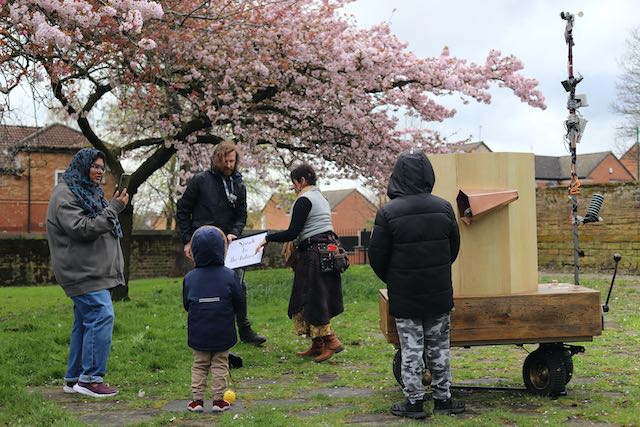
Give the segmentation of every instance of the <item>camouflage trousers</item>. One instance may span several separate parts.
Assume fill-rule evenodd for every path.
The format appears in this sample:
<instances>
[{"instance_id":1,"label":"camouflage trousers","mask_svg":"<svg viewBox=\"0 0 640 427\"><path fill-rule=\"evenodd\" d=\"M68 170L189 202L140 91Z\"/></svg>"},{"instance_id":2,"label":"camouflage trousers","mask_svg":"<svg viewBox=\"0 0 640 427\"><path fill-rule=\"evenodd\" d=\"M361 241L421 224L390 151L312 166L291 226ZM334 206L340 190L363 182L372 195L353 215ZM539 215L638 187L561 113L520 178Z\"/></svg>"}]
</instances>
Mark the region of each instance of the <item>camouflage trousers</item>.
<instances>
[{"instance_id":1,"label":"camouflage trousers","mask_svg":"<svg viewBox=\"0 0 640 427\"><path fill-rule=\"evenodd\" d=\"M425 391L422 381L426 364L431 373L432 379L431 385L433 398L443 400L451 397L450 390L451 379L450 362L450 319L449 312L438 316L419 319L404 319L396 318L396 325L400 342L402 359L401 374L404 386L403 390L405 397L412 402L423 399Z\"/></svg>"}]
</instances>

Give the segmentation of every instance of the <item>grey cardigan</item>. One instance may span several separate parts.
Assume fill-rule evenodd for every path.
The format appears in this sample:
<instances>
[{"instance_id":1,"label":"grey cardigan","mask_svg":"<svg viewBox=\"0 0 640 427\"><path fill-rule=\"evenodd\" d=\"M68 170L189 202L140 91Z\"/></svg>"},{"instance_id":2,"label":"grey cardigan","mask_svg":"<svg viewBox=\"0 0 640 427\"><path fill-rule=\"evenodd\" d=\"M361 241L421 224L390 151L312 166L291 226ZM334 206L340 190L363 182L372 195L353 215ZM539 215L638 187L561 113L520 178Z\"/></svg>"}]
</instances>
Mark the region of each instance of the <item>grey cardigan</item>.
<instances>
[{"instance_id":1,"label":"grey cardigan","mask_svg":"<svg viewBox=\"0 0 640 427\"><path fill-rule=\"evenodd\" d=\"M68 297L72 297L125 284L124 275L124 264L120 241L112 233L118 213L124 210L125 205L116 199L112 199L107 207L93 218L87 215L78 202L75 196L63 181L54 188L49 203L46 216L48 241L55 277Z\"/></svg>"}]
</instances>

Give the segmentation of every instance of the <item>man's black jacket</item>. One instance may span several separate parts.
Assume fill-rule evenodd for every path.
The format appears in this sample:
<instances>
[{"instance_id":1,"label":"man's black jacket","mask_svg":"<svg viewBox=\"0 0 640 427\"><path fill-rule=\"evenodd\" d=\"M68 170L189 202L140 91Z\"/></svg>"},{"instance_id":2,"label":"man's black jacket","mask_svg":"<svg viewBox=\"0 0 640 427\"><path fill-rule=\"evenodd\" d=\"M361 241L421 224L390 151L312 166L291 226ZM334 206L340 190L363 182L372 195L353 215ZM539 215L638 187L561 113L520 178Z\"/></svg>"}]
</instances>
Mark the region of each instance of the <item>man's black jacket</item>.
<instances>
[{"instance_id":1,"label":"man's black jacket","mask_svg":"<svg viewBox=\"0 0 640 427\"><path fill-rule=\"evenodd\" d=\"M177 203L177 221L182 241L185 244L189 242L194 231L202 225L213 225L219 228L226 234L232 234L240 236L246 223L247 217L246 189L240 173L234 172L230 177L233 182L233 193L237 198L234 206L229 201L222 181L223 175L210 169L194 176L188 185L182 197ZM229 178L226 178L228 187L230 192Z\"/></svg>"},{"instance_id":2,"label":"man's black jacket","mask_svg":"<svg viewBox=\"0 0 640 427\"><path fill-rule=\"evenodd\" d=\"M378 211L368 252L371 266L380 279L387 283L390 314L397 318L424 318L448 312L453 308L453 292L451 278L451 266L458 254L460 242L459 230L453 210L449 202L431 194L435 179L433 168L425 155L421 153L403 153L398 160L389 183L387 194L391 201Z\"/></svg>"}]
</instances>

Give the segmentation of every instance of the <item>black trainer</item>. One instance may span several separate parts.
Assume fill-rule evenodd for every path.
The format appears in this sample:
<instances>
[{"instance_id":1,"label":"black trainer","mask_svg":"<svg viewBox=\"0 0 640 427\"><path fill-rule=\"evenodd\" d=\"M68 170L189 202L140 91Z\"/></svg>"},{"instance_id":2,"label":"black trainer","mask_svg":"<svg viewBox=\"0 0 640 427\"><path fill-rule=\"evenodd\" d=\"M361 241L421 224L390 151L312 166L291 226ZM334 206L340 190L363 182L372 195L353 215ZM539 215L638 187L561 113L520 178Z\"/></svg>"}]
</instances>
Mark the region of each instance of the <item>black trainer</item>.
<instances>
[{"instance_id":1,"label":"black trainer","mask_svg":"<svg viewBox=\"0 0 640 427\"><path fill-rule=\"evenodd\" d=\"M433 410L434 414L457 414L465 412L465 402L460 400L455 400L452 398L448 398L450 399L444 400L433 399L434 403L434 407Z\"/></svg>"},{"instance_id":2,"label":"black trainer","mask_svg":"<svg viewBox=\"0 0 640 427\"><path fill-rule=\"evenodd\" d=\"M241 356L236 353L232 352L229 352L228 358L229 362L229 368L231 369L235 369L242 368L243 366L243 360Z\"/></svg>"},{"instance_id":3,"label":"black trainer","mask_svg":"<svg viewBox=\"0 0 640 427\"><path fill-rule=\"evenodd\" d=\"M266 337L262 336L258 334L250 327L244 328L239 331L240 338L243 342L257 346L263 345L262 344L267 341Z\"/></svg>"},{"instance_id":4,"label":"black trainer","mask_svg":"<svg viewBox=\"0 0 640 427\"><path fill-rule=\"evenodd\" d=\"M423 419L428 416L424 409L424 400L418 400L414 403L411 403L408 399L403 402L392 405L391 410L392 415L397 416L410 418L415 419Z\"/></svg>"}]
</instances>

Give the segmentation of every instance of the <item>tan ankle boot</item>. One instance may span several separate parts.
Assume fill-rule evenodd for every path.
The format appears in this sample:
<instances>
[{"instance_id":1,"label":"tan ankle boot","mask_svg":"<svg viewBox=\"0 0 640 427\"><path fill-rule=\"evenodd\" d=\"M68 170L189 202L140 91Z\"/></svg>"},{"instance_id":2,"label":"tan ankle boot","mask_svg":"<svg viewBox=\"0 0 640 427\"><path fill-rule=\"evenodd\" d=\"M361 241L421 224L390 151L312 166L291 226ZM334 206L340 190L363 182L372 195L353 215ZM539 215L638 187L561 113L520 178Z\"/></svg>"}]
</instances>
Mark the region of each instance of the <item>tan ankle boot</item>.
<instances>
[{"instance_id":1,"label":"tan ankle boot","mask_svg":"<svg viewBox=\"0 0 640 427\"><path fill-rule=\"evenodd\" d=\"M341 343L338 339L334 332L333 334L322 337L324 342L324 349L322 353L313 359L317 362L322 362L331 358L333 354L341 352L344 348Z\"/></svg>"},{"instance_id":2,"label":"tan ankle boot","mask_svg":"<svg viewBox=\"0 0 640 427\"><path fill-rule=\"evenodd\" d=\"M313 338L311 346L309 349L303 352L297 352L296 354L301 357L314 356L320 355L324 349L324 342L322 337Z\"/></svg>"}]
</instances>

